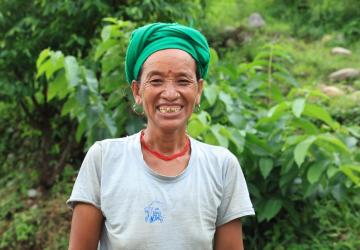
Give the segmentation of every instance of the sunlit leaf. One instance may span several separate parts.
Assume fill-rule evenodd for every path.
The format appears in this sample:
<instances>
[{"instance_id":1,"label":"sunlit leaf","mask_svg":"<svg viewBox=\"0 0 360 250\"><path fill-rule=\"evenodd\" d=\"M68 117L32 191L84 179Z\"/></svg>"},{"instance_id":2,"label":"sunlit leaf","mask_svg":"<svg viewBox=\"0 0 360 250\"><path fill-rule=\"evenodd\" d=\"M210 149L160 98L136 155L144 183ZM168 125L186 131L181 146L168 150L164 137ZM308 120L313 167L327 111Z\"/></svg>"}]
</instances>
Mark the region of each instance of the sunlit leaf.
<instances>
[{"instance_id":1,"label":"sunlit leaf","mask_svg":"<svg viewBox=\"0 0 360 250\"><path fill-rule=\"evenodd\" d=\"M299 143L295 148L294 153L294 157L295 161L299 167L301 166L308 152L308 150L312 143L317 139L316 136L309 136L307 139Z\"/></svg>"},{"instance_id":2,"label":"sunlit leaf","mask_svg":"<svg viewBox=\"0 0 360 250\"><path fill-rule=\"evenodd\" d=\"M42 50L36 62L36 66L38 70L39 69L41 64L46 60L50 53L50 49L48 48L43 50Z\"/></svg>"},{"instance_id":3,"label":"sunlit leaf","mask_svg":"<svg viewBox=\"0 0 360 250\"><path fill-rule=\"evenodd\" d=\"M80 81L80 69L75 57L71 56L67 56L65 59L64 63L66 75L66 78L70 85L71 86L75 87L75 86L79 85Z\"/></svg>"},{"instance_id":4,"label":"sunlit leaf","mask_svg":"<svg viewBox=\"0 0 360 250\"><path fill-rule=\"evenodd\" d=\"M211 84L211 85L206 86L206 88L204 88L204 95L210 106L213 106L215 104L218 94L218 89L216 85L215 84Z\"/></svg>"},{"instance_id":5,"label":"sunlit leaf","mask_svg":"<svg viewBox=\"0 0 360 250\"><path fill-rule=\"evenodd\" d=\"M303 113L304 115L321 120L327 124L333 129L335 129L339 128L339 124L333 120L329 114L325 109L320 106L312 104L306 103L305 106Z\"/></svg>"},{"instance_id":6,"label":"sunlit leaf","mask_svg":"<svg viewBox=\"0 0 360 250\"><path fill-rule=\"evenodd\" d=\"M297 99L293 102L292 109L294 115L299 118L301 115L304 109L305 105L305 99L303 98L299 98Z\"/></svg>"}]
</instances>

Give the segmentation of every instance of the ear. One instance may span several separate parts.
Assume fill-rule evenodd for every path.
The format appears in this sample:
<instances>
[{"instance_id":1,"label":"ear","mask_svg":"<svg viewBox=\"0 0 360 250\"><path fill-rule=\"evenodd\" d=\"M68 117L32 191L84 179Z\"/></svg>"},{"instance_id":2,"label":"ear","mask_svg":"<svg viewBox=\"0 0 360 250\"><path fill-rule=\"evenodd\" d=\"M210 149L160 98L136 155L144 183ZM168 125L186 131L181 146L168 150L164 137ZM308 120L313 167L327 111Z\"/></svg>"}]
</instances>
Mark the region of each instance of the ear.
<instances>
[{"instance_id":1,"label":"ear","mask_svg":"<svg viewBox=\"0 0 360 250\"><path fill-rule=\"evenodd\" d=\"M136 83L138 82L135 80L133 80L131 84L132 93L135 101L138 105L142 104L142 100L140 92L140 83Z\"/></svg>"},{"instance_id":2,"label":"ear","mask_svg":"<svg viewBox=\"0 0 360 250\"><path fill-rule=\"evenodd\" d=\"M200 104L201 97L203 88L203 84L204 80L202 78L198 80L197 85L197 92L195 102L195 104Z\"/></svg>"}]
</instances>

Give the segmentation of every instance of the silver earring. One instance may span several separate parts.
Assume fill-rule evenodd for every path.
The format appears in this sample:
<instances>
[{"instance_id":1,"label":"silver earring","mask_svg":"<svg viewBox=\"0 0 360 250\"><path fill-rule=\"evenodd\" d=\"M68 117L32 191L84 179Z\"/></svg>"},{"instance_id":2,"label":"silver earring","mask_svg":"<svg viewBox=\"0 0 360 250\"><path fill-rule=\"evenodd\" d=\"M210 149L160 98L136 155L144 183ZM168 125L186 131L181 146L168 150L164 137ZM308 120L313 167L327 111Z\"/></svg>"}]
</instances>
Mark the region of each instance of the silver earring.
<instances>
[{"instance_id":1,"label":"silver earring","mask_svg":"<svg viewBox=\"0 0 360 250\"><path fill-rule=\"evenodd\" d=\"M132 107L133 110L135 114L142 116L140 115L144 115L144 111L142 106L137 104L136 102L135 102Z\"/></svg>"},{"instance_id":2,"label":"silver earring","mask_svg":"<svg viewBox=\"0 0 360 250\"><path fill-rule=\"evenodd\" d=\"M195 105L194 108L194 112L196 113L200 112L200 107L201 109L200 104L201 103L199 103Z\"/></svg>"}]
</instances>

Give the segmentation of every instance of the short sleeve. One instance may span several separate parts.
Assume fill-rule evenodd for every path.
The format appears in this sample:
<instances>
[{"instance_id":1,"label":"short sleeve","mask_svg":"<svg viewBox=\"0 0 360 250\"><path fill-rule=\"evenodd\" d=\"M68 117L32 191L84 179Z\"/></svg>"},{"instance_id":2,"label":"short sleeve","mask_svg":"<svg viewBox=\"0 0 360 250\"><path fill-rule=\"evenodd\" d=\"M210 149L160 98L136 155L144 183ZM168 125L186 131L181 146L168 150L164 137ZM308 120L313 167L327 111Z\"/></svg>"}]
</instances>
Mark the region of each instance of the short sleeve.
<instances>
[{"instance_id":1,"label":"short sleeve","mask_svg":"<svg viewBox=\"0 0 360 250\"><path fill-rule=\"evenodd\" d=\"M224 161L223 172L223 194L220 205L218 209L218 214L216 224L217 227L238 218L249 215L254 215L255 213L250 199L248 190L244 176L241 168L239 163L237 159L233 154L228 151L229 155L228 160Z\"/></svg>"},{"instance_id":2,"label":"short sleeve","mask_svg":"<svg viewBox=\"0 0 360 250\"><path fill-rule=\"evenodd\" d=\"M67 205L72 209L77 202L82 202L89 203L100 209L101 205L100 195L101 171L101 164L102 160L101 151L101 145L97 142L91 146L84 159L77 177L70 197L67 201Z\"/></svg>"}]
</instances>

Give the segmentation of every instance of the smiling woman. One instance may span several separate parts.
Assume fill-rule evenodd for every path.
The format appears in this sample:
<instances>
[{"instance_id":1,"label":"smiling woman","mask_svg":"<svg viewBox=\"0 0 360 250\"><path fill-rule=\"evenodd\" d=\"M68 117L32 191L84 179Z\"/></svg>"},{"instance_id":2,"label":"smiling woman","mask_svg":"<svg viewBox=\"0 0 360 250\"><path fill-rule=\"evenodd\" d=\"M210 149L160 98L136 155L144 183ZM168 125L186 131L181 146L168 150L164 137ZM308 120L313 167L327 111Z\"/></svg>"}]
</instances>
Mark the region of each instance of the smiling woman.
<instances>
[{"instance_id":1,"label":"smiling woman","mask_svg":"<svg viewBox=\"0 0 360 250\"><path fill-rule=\"evenodd\" d=\"M186 126L195 106L199 105L203 86L203 79L206 75L210 58L208 45L204 36L197 30L177 24L153 23L139 28L133 32L126 56L126 75L136 103L143 107L147 120L147 127L138 133L124 138L110 139L95 143L85 157L68 203L74 209L69 249L165 249L243 249L241 224L238 218L254 214L245 179L236 157L227 149L202 143L188 136L186 132Z\"/></svg>"},{"instance_id":2,"label":"smiling woman","mask_svg":"<svg viewBox=\"0 0 360 250\"><path fill-rule=\"evenodd\" d=\"M132 80L132 87L133 93L136 103L143 106L148 122L147 127L147 131L155 130L173 133L180 135L186 136L186 124L191 115L195 105L200 103L200 99L203 83L202 79L196 80L196 65L194 60L188 53L178 49L165 49L154 53L143 63L142 73L139 78L139 82Z\"/></svg>"}]
</instances>

